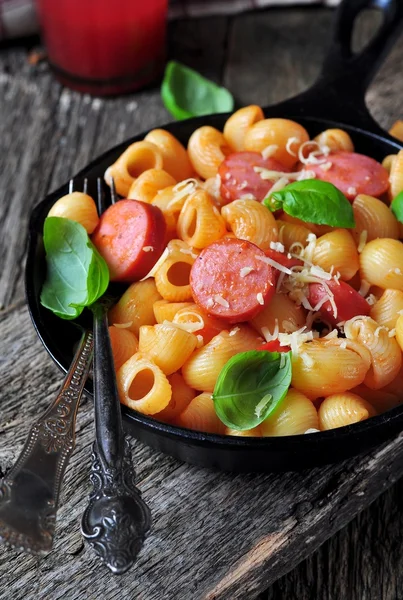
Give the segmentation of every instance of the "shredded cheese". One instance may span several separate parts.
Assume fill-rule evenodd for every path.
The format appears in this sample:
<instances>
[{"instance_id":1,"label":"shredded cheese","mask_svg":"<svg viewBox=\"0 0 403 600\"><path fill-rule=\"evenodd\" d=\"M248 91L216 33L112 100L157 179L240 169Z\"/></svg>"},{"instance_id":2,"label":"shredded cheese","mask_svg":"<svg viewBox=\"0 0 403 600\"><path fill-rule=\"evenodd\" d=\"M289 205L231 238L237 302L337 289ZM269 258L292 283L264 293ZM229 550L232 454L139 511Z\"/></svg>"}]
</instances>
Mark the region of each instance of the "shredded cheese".
<instances>
[{"instance_id":1,"label":"shredded cheese","mask_svg":"<svg viewBox=\"0 0 403 600\"><path fill-rule=\"evenodd\" d=\"M350 187L347 189L347 193L350 195L355 195L353 196L357 195L357 191L355 187Z\"/></svg>"},{"instance_id":2,"label":"shredded cheese","mask_svg":"<svg viewBox=\"0 0 403 600\"><path fill-rule=\"evenodd\" d=\"M238 199L243 200L256 200L256 198L253 194L249 193L243 195Z\"/></svg>"},{"instance_id":3,"label":"shredded cheese","mask_svg":"<svg viewBox=\"0 0 403 600\"><path fill-rule=\"evenodd\" d=\"M388 333L388 336L391 337L395 337L396 335L396 328L392 328Z\"/></svg>"},{"instance_id":4,"label":"shredded cheese","mask_svg":"<svg viewBox=\"0 0 403 600\"><path fill-rule=\"evenodd\" d=\"M276 181L273 185L270 190L270 194L273 194L274 192L282 190L285 186L289 184L289 179L286 177L282 177Z\"/></svg>"},{"instance_id":5,"label":"shredded cheese","mask_svg":"<svg viewBox=\"0 0 403 600\"><path fill-rule=\"evenodd\" d=\"M377 301L377 297L373 294L369 294L366 299L367 303L371 306L373 306Z\"/></svg>"},{"instance_id":6,"label":"shredded cheese","mask_svg":"<svg viewBox=\"0 0 403 600\"><path fill-rule=\"evenodd\" d=\"M259 292L256 296L257 301L260 305L264 305L264 301L263 296L261 292Z\"/></svg>"},{"instance_id":7,"label":"shredded cheese","mask_svg":"<svg viewBox=\"0 0 403 600\"><path fill-rule=\"evenodd\" d=\"M320 169L326 172L329 171L332 166L332 162L328 161L329 162L324 163L319 166Z\"/></svg>"},{"instance_id":8,"label":"shredded cheese","mask_svg":"<svg viewBox=\"0 0 403 600\"><path fill-rule=\"evenodd\" d=\"M279 147L278 145L272 144L273 145L269 145L262 150L261 153L262 157L265 159L269 158L275 154Z\"/></svg>"},{"instance_id":9,"label":"shredded cheese","mask_svg":"<svg viewBox=\"0 0 403 600\"><path fill-rule=\"evenodd\" d=\"M285 249L284 245L283 244L279 242L275 242L271 241L270 244L270 249L274 250L281 253L284 253Z\"/></svg>"},{"instance_id":10,"label":"shredded cheese","mask_svg":"<svg viewBox=\"0 0 403 600\"><path fill-rule=\"evenodd\" d=\"M360 234L359 241L357 248L358 253L361 253L364 249L365 246L367 242L368 232L367 230L363 230Z\"/></svg>"},{"instance_id":11,"label":"shredded cheese","mask_svg":"<svg viewBox=\"0 0 403 600\"><path fill-rule=\"evenodd\" d=\"M240 328L239 327L235 327L229 332L229 336L231 337L235 335L240 331Z\"/></svg>"},{"instance_id":12,"label":"shredded cheese","mask_svg":"<svg viewBox=\"0 0 403 600\"><path fill-rule=\"evenodd\" d=\"M132 327L133 321L129 321L131 322L121 323L113 323L113 326L119 329L123 329Z\"/></svg>"},{"instance_id":13,"label":"shredded cheese","mask_svg":"<svg viewBox=\"0 0 403 600\"><path fill-rule=\"evenodd\" d=\"M311 428L307 429L304 433L305 434L309 434L313 433L320 432L320 430L315 428Z\"/></svg>"},{"instance_id":14,"label":"shredded cheese","mask_svg":"<svg viewBox=\"0 0 403 600\"><path fill-rule=\"evenodd\" d=\"M145 252L150 252L154 251L154 247L152 246L144 246L142 250Z\"/></svg>"},{"instance_id":15,"label":"shredded cheese","mask_svg":"<svg viewBox=\"0 0 403 600\"><path fill-rule=\"evenodd\" d=\"M214 302L226 308L228 308L230 307L229 302L225 299L219 294L215 294L213 297Z\"/></svg>"},{"instance_id":16,"label":"shredded cheese","mask_svg":"<svg viewBox=\"0 0 403 600\"><path fill-rule=\"evenodd\" d=\"M203 336L199 334L196 335L197 343L196 347L199 348L202 346L203 346L204 342Z\"/></svg>"},{"instance_id":17,"label":"shredded cheese","mask_svg":"<svg viewBox=\"0 0 403 600\"><path fill-rule=\"evenodd\" d=\"M139 281L143 281L147 279L147 278L154 277L157 271L162 265L168 257L170 253L170 249L168 245L158 260L149 272Z\"/></svg>"},{"instance_id":18,"label":"shredded cheese","mask_svg":"<svg viewBox=\"0 0 403 600\"><path fill-rule=\"evenodd\" d=\"M202 316L195 311L188 310L190 311L184 311L179 314L175 315L172 322L179 326L180 328L192 333L201 329L205 326L204 320Z\"/></svg>"},{"instance_id":19,"label":"shredded cheese","mask_svg":"<svg viewBox=\"0 0 403 600\"><path fill-rule=\"evenodd\" d=\"M266 257L255 255L255 258L275 268L280 271L290 275L292 274L292 271L288 268L274 260L268 257Z\"/></svg>"},{"instance_id":20,"label":"shredded cheese","mask_svg":"<svg viewBox=\"0 0 403 600\"><path fill-rule=\"evenodd\" d=\"M286 151L291 155L295 157L297 156L297 153L292 150L291 147L292 145L300 142L300 139L297 137L289 137L286 144Z\"/></svg>"},{"instance_id":21,"label":"shredded cheese","mask_svg":"<svg viewBox=\"0 0 403 600\"><path fill-rule=\"evenodd\" d=\"M248 266L240 269L240 277L242 278L246 277L249 274L254 271L254 268L250 266Z\"/></svg>"}]
</instances>

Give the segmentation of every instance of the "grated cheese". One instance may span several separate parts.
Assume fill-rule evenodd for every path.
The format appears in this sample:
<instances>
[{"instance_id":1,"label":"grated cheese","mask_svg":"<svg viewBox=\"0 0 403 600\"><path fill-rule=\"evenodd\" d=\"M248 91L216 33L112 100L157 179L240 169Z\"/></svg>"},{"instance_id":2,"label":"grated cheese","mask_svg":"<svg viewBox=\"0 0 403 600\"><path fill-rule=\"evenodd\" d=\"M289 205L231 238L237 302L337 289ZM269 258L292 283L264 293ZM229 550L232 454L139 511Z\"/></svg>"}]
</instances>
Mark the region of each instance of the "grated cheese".
<instances>
[{"instance_id":1,"label":"grated cheese","mask_svg":"<svg viewBox=\"0 0 403 600\"><path fill-rule=\"evenodd\" d=\"M298 181L301 181L307 179L314 179L316 178L316 174L314 171L310 170L303 169L300 171L300 175L297 178Z\"/></svg>"},{"instance_id":2,"label":"grated cheese","mask_svg":"<svg viewBox=\"0 0 403 600\"><path fill-rule=\"evenodd\" d=\"M327 334L328 335L323 336L323 339L331 339L338 338L338 330L336 329L334 329Z\"/></svg>"},{"instance_id":3,"label":"grated cheese","mask_svg":"<svg viewBox=\"0 0 403 600\"><path fill-rule=\"evenodd\" d=\"M144 246L142 250L145 252L150 252L154 251L154 247L152 246Z\"/></svg>"},{"instance_id":4,"label":"grated cheese","mask_svg":"<svg viewBox=\"0 0 403 600\"><path fill-rule=\"evenodd\" d=\"M123 323L113 323L113 326L119 329L123 329L131 327L133 323L133 321L129 321L131 322Z\"/></svg>"},{"instance_id":5,"label":"grated cheese","mask_svg":"<svg viewBox=\"0 0 403 600\"><path fill-rule=\"evenodd\" d=\"M229 332L229 336L233 336L240 331L240 328L239 327L235 327Z\"/></svg>"},{"instance_id":6,"label":"grated cheese","mask_svg":"<svg viewBox=\"0 0 403 600\"><path fill-rule=\"evenodd\" d=\"M257 417L260 418L262 412L268 403L272 400L273 396L269 393L266 393L256 406L254 412Z\"/></svg>"},{"instance_id":7,"label":"grated cheese","mask_svg":"<svg viewBox=\"0 0 403 600\"><path fill-rule=\"evenodd\" d=\"M396 328L392 328L388 333L388 336L391 337L395 337L396 335Z\"/></svg>"},{"instance_id":8,"label":"grated cheese","mask_svg":"<svg viewBox=\"0 0 403 600\"><path fill-rule=\"evenodd\" d=\"M367 303L371 306L373 306L377 301L377 297L373 294L369 294L366 299Z\"/></svg>"},{"instance_id":9,"label":"grated cheese","mask_svg":"<svg viewBox=\"0 0 403 600\"><path fill-rule=\"evenodd\" d=\"M182 200L187 196L196 191L196 189L200 187L198 180L193 178L189 178L178 183L173 187L173 191L174 195L170 202L168 203L167 208L173 210L176 204L179 210L182 206L181 200Z\"/></svg>"},{"instance_id":10,"label":"grated cheese","mask_svg":"<svg viewBox=\"0 0 403 600\"><path fill-rule=\"evenodd\" d=\"M149 272L148 274L143 277L140 281L143 281L150 277L154 277L154 276L157 271L162 265L168 257L170 253L170 249L168 245L158 260Z\"/></svg>"},{"instance_id":11,"label":"grated cheese","mask_svg":"<svg viewBox=\"0 0 403 600\"><path fill-rule=\"evenodd\" d=\"M279 338L279 329L278 320L279 319L275 318L275 324L274 329L272 335L270 332L268 328L267 327L263 327L261 328L261 332L266 342L273 341Z\"/></svg>"},{"instance_id":12,"label":"grated cheese","mask_svg":"<svg viewBox=\"0 0 403 600\"><path fill-rule=\"evenodd\" d=\"M256 255L255 254L255 258L275 268L280 271L290 275L292 274L292 271L283 265L272 259L268 257L264 257Z\"/></svg>"},{"instance_id":13,"label":"grated cheese","mask_svg":"<svg viewBox=\"0 0 403 600\"><path fill-rule=\"evenodd\" d=\"M327 157L331 150L326 146L322 146L318 143L314 141L308 140L301 145L298 151L298 157L299 161L303 164L315 164L319 165L327 162ZM312 147L317 149L310 151L308 155L305 159L304 150L308 147ZM316 158L319 156L323 156L323 158Z\"/></svg>"},{"instance_id":14,"label":"grated cheese","mask_svg":"<svg viewBox=\"0 0 403 600\"><path fill-rule=\"evenodd\" d=\"M307 368L311 368L314 366L315 362L306 352L303 352L299 354L304 364Z\"/></svg>"},{"instance_id":15,"label":"grated cheese","mask_svg":"<svg viewBox=\"0 0 403 600\"><path fill-rule=\"evenodd\" d=\"M286 354L282 353L280 355L280 362L279 367L280 369L284 368L286 360L285 355Z\"/></svg>"},{"instance_id":16,"label":"grated cheese","mask_svg":"<svg viewBox=\"0 0 403 600\"><path fill-rule=\"evenodd\" d=\"M389 331L387 327L383 326L379 326L375 329L374 333L374 337L379 338L380 332L383 330L388 332Z\"/></svg>"},{"instance_id":17,"label":"grated cheese","mask_svg":"<svg viewBox=\"0 0 403 600\"><path fill-rule=\"evenodd\" d=\"M342 341L340 344L340 348L342 349L346 349L347 347L347 343L346 341Z\"/></svg>"},{"instance_id":18,"label":"grated cheese","mask_svg":"<svg viewBox=\"0 0 403 600\"><path fill-rule=\"evenodd\" d=\"M240 269L240 277L243 278L249 274L256 269L252 268L254 267L248 266Z\"/></svg>"},{"instance_id":19,"label":"grated cheese","mask_svg":"<svg viewBox=\"0 0 403 600\"><path fill-rule=\"evenodd\" d=\"M214 302L226 308L228 308L230 307L229 302L225 299L219 294L215 294L213 297Z\"/></svg>"},{"instance_id":20,"label":"grated cheese","mask_svg":"<svg viewBox=\"0 0 403 600\"><path fill-rule=\"evenodd\" d=\"M358 253L361 253L363 250L367 242L368 232L367 230L363 230L360 234L358 247L357 248Z\"/></svg>"},{"instance_id":21,"label":"grated cheese","mask_svg":"<svg viewBox=\"0 0 403 600\"><path fill-rule=\"evenodd\" d=\"M348 194L351 195L355 195L353 196L357 195L357 191L355 187L349 187L347 191Z\"/></svg>"},{"instance_id":22,"label":"grated cheese","mask_svg":"<svg viewBox=\"0 0 403 600\"><path fill-rule=\"evenodd\" d=\"M401 273L401 269L399 268L395 268L394 271L394 273L400 275Z\"/></svg>"},{"instance_id":23,"label":"grated cheese","mask_svg":"<svg viewBox=\"0 0 403 600\"><path fill-rule=\"evenodd\" d=\"M285 249L284 245L283 244L279 242L275 242L271 241L270 244L270 249L274 250L281 253L284 253Z\"/></svg>"},{"instance_id":24,"label":"grated cheese","mask_svg":"<svg viewBox=\"0 0 403 600\"><path fill-rule=\"evenodd\" d=\"M312 265L310 268L310 274L316 277L327 280L328 281L332 279L332 274L328 272L325 271L320 267L316 265Z\"/></svg>"},{"instance_id":25,"label":"grated cheese","mask_svg":"<svg viewBox=\"0 0 403 600\"><path fill-rule=\"evenodd\" d=\"M285 186L289 184L289 179L286 177L281 177L281 178L277 180L271 188L270 190L270 194L273 194L274 192L282 190Z\"/></svg>"},{"instance_id":26,"label":"grated cheese","mask_svg":"<svg viewBox=\"0 0 403 600\"><path fill-rule=\"evenodd\" d=\"M332 166L332 162L329 161L329 162L324 163L320 165L320 169L326 172L329 171Z\"/></svg>"},{"instance_id":27,"label":"grated cheese","mask_svg":"<svg viewBox=\"0 0 403 600\"><path fill-rule=\"evenodd\" d=\"M213 298L208 298L206 302L207 309L208 308L210 308L214 306L214 302Z\"/></svg>"},{"instance_id":28,"label":"grated cheese","mask_svg":"<svg viewBox=\"0 0 403 600\"><path fill-rule=\"evenodd\" d=\"M249 193L243 195L238 199L243 200L256 200L256 198L253 194Z\"/></svg>"},{"instance_id":29,"label":"grated cheese","mask_svg":"<svg viewBox=\"0 0 403 600\"><path fill-rule=\"evenodd\" d=\"M311 428L307 429L304 433L305 434L309 434L313 433L320 432L320 430L315 428Z\"/></svg>"},{"instance_id":30,"label":"grated cheese","mask_svg":"<svg viewBox=\"0 0 403 600\"><path fill-rule=\"evenodd\" d=\"M196 347L199 348L202 346L203 346L204 342L203 336L199 334L196 335L197 343Z\"/></svg>"},{"instance_id":31,"label":"grated cheese","mask_svg":"<svg viewBox=\"0 0 403 600\"><path fill-rule=\"evenodd\" d=\"M286 151L291 155L295 157L298 155L297 153L291 150L291 146L296 143L299 143L300 141L301 140L297 137L289 137L286 144Z\"/></svg>"},{"instance_id":32,"label":"grated cheese","mask_svg":"<svg viewBox=\"0 0 403 600\"><path fill-rule=\"evenodd\" d=\"M259 292L256 296L257 301L260 305L264 305L264 301L263 296L261 292Z\"/></svg>"},{"instance_id":33,"label":"grated cheese","mask_svg":"<svg viewBox=\"0 0 403 600\"><path fill-rule=\"evenodd\" d=\"M198 256L198 254L194 253L192 249L193 248L180 248L180 252L184 254L190 255L191 257L196 259Z\"/></svg>"},{"instance_id":34,"label":"grated cheese","mask_svg":"<svg viewBox=\"0 0 403 600\"><path fill-rule=\"evenodd\" d=\"M265 159L269 158L275 154L279 147L278 145L272 144L273 145L269 145L262 150L261 153L262 157Z\"/></svg>"},{"instance_id":35,"label":"grated cheese","mask_svg":"<svg viewBox=\"0 0 403 600\"><path fill-rule=\"evenodd\" d=\"M244 181L240 184L239 183L238 189L241 190L245 189L248 185L248 183L246 180Z\"/></svg>"},{"instance_id":36,"label":"grated cheese","mask_svg":"<svg viewBox=\"0 0 403 600\"><path fill-rule=\"evenodd\" d=\"M231 174L228 172L227 172L224 177L225 180L229 180L231 178Z\"/></svg>"}]
</instances>

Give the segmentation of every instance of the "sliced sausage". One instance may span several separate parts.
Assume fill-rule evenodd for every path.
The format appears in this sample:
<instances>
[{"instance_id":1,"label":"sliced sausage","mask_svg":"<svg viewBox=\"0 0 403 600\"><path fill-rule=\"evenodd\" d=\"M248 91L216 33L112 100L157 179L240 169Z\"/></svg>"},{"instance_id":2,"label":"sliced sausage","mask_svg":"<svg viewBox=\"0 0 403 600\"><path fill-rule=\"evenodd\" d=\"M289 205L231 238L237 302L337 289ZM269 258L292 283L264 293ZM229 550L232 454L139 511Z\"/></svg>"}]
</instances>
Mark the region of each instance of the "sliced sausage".
<instances>
[{"instance_id":1,"label":"sliced sausage","mask_svg":"<svg viewBox=\"0 0 403 600\"><path fill-rule=\"evenodd\" d=\"M265 253L259 248L250 242L235 238L223 238L204 249L196 260L192 267L190 275L190 283L194 300L198 305L210 315L224 320L229 323L234 323L249 320L258 314L270 300L275 291L275 269L265 262L266 258Z\"/></svg>"},{"instance_id":2,"label":"sliced sausage","mask_svg":"<svg viewBox=\"0 0 403 600\"><path fill-rule=\"evenodd\" d=\"M253 167L262 167L272 171L285 172L289 172L289 169L276 160L270 158L264 159L260 153L256 152L239 152L229 155L221 164L218 171L221 181L221 196L227 203L240 198L245 195L250 194L257 200L261 201L266 197L268 192L274 184L275 180L265 180L261 178L260 174L255 171Z\"/></svg>"},{"instance_id":3,"label":"sliced sausage","mask_svg":"<svg viewBox=\"0 0 403 600\"><path fill-rule=\"evenodd\" d=\"M122 200L111 206L102 214L100 221L92 237L92 241L107 263L110 271L111 281L133 282L142 278L150 271L161 255L164 248L164 242L166 226L163 214L158 207L140 201L127 199Z\"/></svg>"},{"instance_id":4,"label":"sliced sausage","mask_svg":"<svg viewBox=\"0 0 403 600\"><path fill-rule=\"evenodd\" d=\"M363 194L378 197L388 190L389 186L389 175L385 168L379 163L373 159L364 155L351 152L339 151L341 152L331 153L327 158L326 163L304 165L304 168L314 171L317 178L332 183L351 201L359 194ZM326 169L321 168L326 164ZM324 160L326 157L318 157Z\"/></svg>"},{"instance_id":5,"label":"sliced sausage","mask_svg":"<svg viewBox=\"0 0 403 600\"><path fill-rule=\"evenodd\" d=\"M337 309L336 317L330 300L326 300L318 309L321 315L329 322L333 325L360 315L364 315L368 316L371 308L367 301L353 288L348 284L342 281L337 282L329 280L326 284L333 295L333 299ZM324 285L317 283L310 283L309 288L308 300L313 308L322 300L329 295Z\"/></svg>"}]
</instances>

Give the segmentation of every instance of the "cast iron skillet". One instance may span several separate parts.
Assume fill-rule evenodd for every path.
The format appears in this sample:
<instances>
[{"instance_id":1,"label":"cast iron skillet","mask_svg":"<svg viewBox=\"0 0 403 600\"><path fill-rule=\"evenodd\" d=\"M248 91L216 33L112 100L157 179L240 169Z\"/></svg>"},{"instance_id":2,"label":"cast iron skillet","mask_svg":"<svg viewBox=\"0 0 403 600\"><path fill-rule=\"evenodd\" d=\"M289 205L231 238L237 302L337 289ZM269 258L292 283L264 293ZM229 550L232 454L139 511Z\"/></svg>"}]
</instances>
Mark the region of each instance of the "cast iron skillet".
<instances>
[{"instance_id":1,"label":"cast iron skillet","mask_svg":"<svg viewBox=\"0 0 403 600\"><path fill-rule=\"evenodd\" d=\"M403 0L344 0L337 13L333 43L318 80L311 89L295 98L265 109L266 116L295 119L305 127L312 137L328 127L344 128L352 137L357 151L381 161L386 155L398 152L403 146L382 130L371 117L365 105L364 96L366 90L391 45L397 37L403 23ZM140 440L156 449L188 462L203 466L236 471L276 471L295 470L337 461L361 452L387 439L403 428L403 405L384 414L357 424L326 432L277 438L242 438L201 433L164 424L124 407L122 411L126 430ZM67 370L73 355L73 346L79 336L78 329L73 323L58 319L40 305L39 298L45 274L45 261L42 237L44 219L53 203L69 190L66 184L47 197L35 208L31 216L29 231L30 235L26 274L26 294L31 317L39 337L52 358L63 371ZM384 21L376 36L360 54L353 55L350 46L353 27L356 17L362 10L372 6L383 12ZM128 145L145 137L143 133L109 150L80 172L75 179L79 181L87 177L90 181L90 192L95 194L94 179L103 175L106 168L113 163ZM185 143L196 128L207 123L221 130L229 114L204 117L170 124L164 127ZM92 394L92 381L85 386L88 394Z\"/></svg>"}]
</instances>

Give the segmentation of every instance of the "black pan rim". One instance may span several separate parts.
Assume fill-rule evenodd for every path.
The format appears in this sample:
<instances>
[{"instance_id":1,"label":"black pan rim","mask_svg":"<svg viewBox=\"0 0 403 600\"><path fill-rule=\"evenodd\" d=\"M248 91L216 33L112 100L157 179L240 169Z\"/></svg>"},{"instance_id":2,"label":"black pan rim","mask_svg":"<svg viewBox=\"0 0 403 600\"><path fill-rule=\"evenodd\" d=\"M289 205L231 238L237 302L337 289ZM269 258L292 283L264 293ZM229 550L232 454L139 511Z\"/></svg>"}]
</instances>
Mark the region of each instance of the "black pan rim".
<instances>
[{"instance_id":1,"label":"black pan rim","mask_svg":"<svg viewBox=\"0 0 403 600\"><path fill-rule=\"evenodd\" d=\"M381 414L361 422L327 431L322 431L311 434L301 434L290 436L257 438L230 436L200 432L172 425L158 421L152 417L137 412L122 405L122 415L125 423L131 423L173 440L194 444L198 446L232 450L263 449L274 452L309 448L322 442L330 444L336 440L341 442L355 436L359 437L370 430L388 426L392 428L393 424L403 420L403 404ZM68 182L49 194L32 209L29 222L29 237L25 275L25 287L27 303L31 319L37 334L46 350L61 371L66 373L67 369L58 353L51 350L52 338L48 331L42 329L36 308L35 295L30 275L33 271L35 260L35 250L37 242L37 221L43 211L65 192ZM366 136L393 147L398 151L403 149L403 145L397 140L368 131L360 127L324 118L291 113L284 115L284 118L322 123L327 127L344 128L352 132ZM83 178L93 169L110 156L123 151L129 145L143 138L148 133L145 131L120 143L104 152L77 173L73 178ZM186 124L195 128L209 120L209 124L225 120L232 113L221 113L186 120ZM169 130L179 124L170 122L157 128ZM274 107L269 107L263 111L268 114ZM92 393L86 388L86 394L92 398Z\"/></svg>"}]
</instances>

